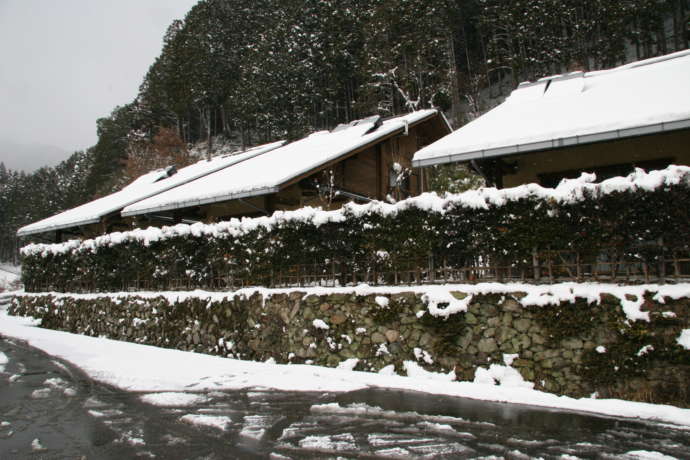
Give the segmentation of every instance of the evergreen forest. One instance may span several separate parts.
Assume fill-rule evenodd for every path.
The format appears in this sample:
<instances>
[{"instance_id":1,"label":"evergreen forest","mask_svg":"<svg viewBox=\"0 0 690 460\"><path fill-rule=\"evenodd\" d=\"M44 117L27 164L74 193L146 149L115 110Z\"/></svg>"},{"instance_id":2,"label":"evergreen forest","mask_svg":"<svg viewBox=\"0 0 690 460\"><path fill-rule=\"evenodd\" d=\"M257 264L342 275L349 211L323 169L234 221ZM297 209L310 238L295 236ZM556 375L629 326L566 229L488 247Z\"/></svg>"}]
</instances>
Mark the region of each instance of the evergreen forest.
<instances>
[{"instance_id":1,"label":"evergreen forest","mask_svg":"<svg viewBox=\"0 0 690 460\"><path fill-rule=\"evenodd\" d=\"M172 22L162 40L162 51L149 68L131 102L113 109L110 115L97 121L98 142L88 150L77 152L56 167L45 167L31 173L9 170L0 162L0 260L16 260L17 228L117 190L146 170L170 163L184 165L200 155L211 155L220 149L241 148L279 139L296 139L313 130L330 129L341 123L375 114L389 116L429 107L441 108L456 129L502 101L519 82L574 70L597 70L690 47L690 0L370 0L366 2L355 0L200 0L182 20ZM446 171L440 188L452 187L452 174Z\"/></svg>"}]
</instances>

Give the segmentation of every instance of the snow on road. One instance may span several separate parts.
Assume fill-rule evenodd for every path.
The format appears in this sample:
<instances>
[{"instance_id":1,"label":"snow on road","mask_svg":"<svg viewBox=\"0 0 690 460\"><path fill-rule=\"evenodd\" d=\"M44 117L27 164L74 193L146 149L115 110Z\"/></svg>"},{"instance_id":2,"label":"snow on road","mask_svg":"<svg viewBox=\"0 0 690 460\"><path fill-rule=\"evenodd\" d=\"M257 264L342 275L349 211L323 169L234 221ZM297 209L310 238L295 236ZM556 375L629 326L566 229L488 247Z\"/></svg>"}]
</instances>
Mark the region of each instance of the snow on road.
<instances>
[{"instance_id":1,"label":"snow on road","mask_svg":"<svg viewBox=\"0 0 690 460\"><path fill-rule=\"evenodd\" d=\"M33 319L9 316L3 310L0 314L0 334L28 341L30 345L78 366L96 380L128 391L151 392L195 392L255 388L270 388L278 390L345 392L371 387L384 387L483 400L524 404L624 417L647 419L690 427L690 409L618 400L578 399L536 391L526 387L467 382L452 382L428 372L410 373L413 377L407 377L305 365L285 365L245 361L98 338L39 328Z\"/></svg>"},{"instance_id":2,"label":"snow on road","mask_svg":"<svg viewBox=\"0 0 690 460\"><path fill-rule=\"evenodd\" d=\"M4 290L9 290L15 286L20 280L20 275L13 270L14 267L0 266L0 293Z\"/></svg>"}]
</instances>

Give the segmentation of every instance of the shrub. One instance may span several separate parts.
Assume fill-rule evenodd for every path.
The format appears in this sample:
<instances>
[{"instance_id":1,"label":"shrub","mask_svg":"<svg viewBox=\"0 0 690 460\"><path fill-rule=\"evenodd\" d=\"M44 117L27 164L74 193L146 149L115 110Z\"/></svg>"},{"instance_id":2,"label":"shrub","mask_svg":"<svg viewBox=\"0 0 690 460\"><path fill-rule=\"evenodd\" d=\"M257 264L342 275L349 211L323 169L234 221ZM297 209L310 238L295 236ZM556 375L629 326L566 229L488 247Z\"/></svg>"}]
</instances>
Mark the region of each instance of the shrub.
<instances>
[{"instance_id":1,"label":"shrub","mask_svg":"<svg viewBox=\"0 0 690 460\"><path fill-rule=\"evenodd\" d=\"M656 264L666 251L688 251L690 231L690 167L672 166L664 170L645 173L641 169L625 178L613 178L598 184L587 182L586 177L563 182L555 189L546 189L534 184L501 190L486 188L442 197L426 194L393 204L372 202L365 205L349 204L336 211L307 208L288 212L278 211L270 217L236 219L215 224L180 225L112 233L88 240L49 245L31 244L23 248L23 280L28 291L51 289L57 291L188 288L224 288L241 280L243 284L270 285L277 274L287 274L298 265L318 265L314 272L330 270L339 273L378 273L403 265L410 260L425 260L430 257L445 265L459 267L471 265L472 260L490 260L528 273L532 268L534 250L567 250L593 256L611 247L622 261Z\"/></svg>"}]
</instances>

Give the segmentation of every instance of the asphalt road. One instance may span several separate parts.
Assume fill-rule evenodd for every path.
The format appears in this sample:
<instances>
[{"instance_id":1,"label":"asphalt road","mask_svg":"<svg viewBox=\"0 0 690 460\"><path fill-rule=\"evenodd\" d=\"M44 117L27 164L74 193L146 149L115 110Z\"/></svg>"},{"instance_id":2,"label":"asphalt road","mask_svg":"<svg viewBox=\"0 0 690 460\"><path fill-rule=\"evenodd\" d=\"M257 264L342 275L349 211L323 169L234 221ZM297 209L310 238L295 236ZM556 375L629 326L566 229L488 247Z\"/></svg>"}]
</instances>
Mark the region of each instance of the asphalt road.
<instances>
[{"instance_id":1,"label":"asphalt road","mask_svg":"<svg viewBox=\"0 0 690 460\"><path fill-rule=\"evenodd\" d=\"M158 405L143 402L151 396L125 392L94 382L77 369L13 339L0 339L0 459L112 459L145 458L173 459L296 458L472 458L493 456L511 459L558 458L567 455L583 458L620 458L626 453L638 451L654 452L677 458L690 458L690 431L654 424L523 406L493 403L407 392L372 389L343 394L317 393L294 393L265 390L172 394L170 398L153 395Z\"/></svg>"}]
</instances>

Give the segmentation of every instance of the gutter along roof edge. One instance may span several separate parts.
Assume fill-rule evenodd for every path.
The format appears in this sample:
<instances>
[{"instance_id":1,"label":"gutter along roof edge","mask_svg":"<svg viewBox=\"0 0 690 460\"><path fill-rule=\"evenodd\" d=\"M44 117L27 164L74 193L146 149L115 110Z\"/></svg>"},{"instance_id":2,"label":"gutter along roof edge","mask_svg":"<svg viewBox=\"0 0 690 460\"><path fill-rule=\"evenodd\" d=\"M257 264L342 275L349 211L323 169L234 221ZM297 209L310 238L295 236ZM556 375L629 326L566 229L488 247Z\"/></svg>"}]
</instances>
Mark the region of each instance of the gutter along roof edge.
<instances>
[{"instance_id":1,"label":"gutter along roof edge","mask_svg":"<svg viewBox=\"0 0 690 460\"><path fill-rule=\"evenodd\" d=\"M412 161L412 167L424 167L455 162L459 162L525 153L594 143L604 141L627 138L651 134L674 131L690 127L690 118L667 122L662 122L628 128L606 131L582 135L578 135L522 144L516 144L472 151L455 154L449 154Z\"/></svg>"},{"instance_id":2,"label":"gutter along roof edge","mask_svg":"<svg viewBox=\"0 0 690 460\"><path fill-rule=\"evenodd\" d=\"M198 206L237 199L263 195L278 192L280 187L264 187L258 189L241 192L226 194L214 197L184 201L180 201L160 206L126 212L122 212L123 217L142 215L153 213L185 208L194 206Z\"/></svg>"},{"instance_id":3,"label":"gutter along roof edge","mask_svg":"<svg viewBox=\"0 0 690 460\"><path fill-rule=\"evenodd\" d=\"M17 236L26 236L34 234L42 233L69 228L77 227L81 225L93 224L100 222L100 218L96 218L88 219L72 223L67 224L63 224L53 225L42 227L35 229L24 230L24 228L32 226L32 224L26 226L21 228L17 232Z\"/></svg>"}]
</instances>

